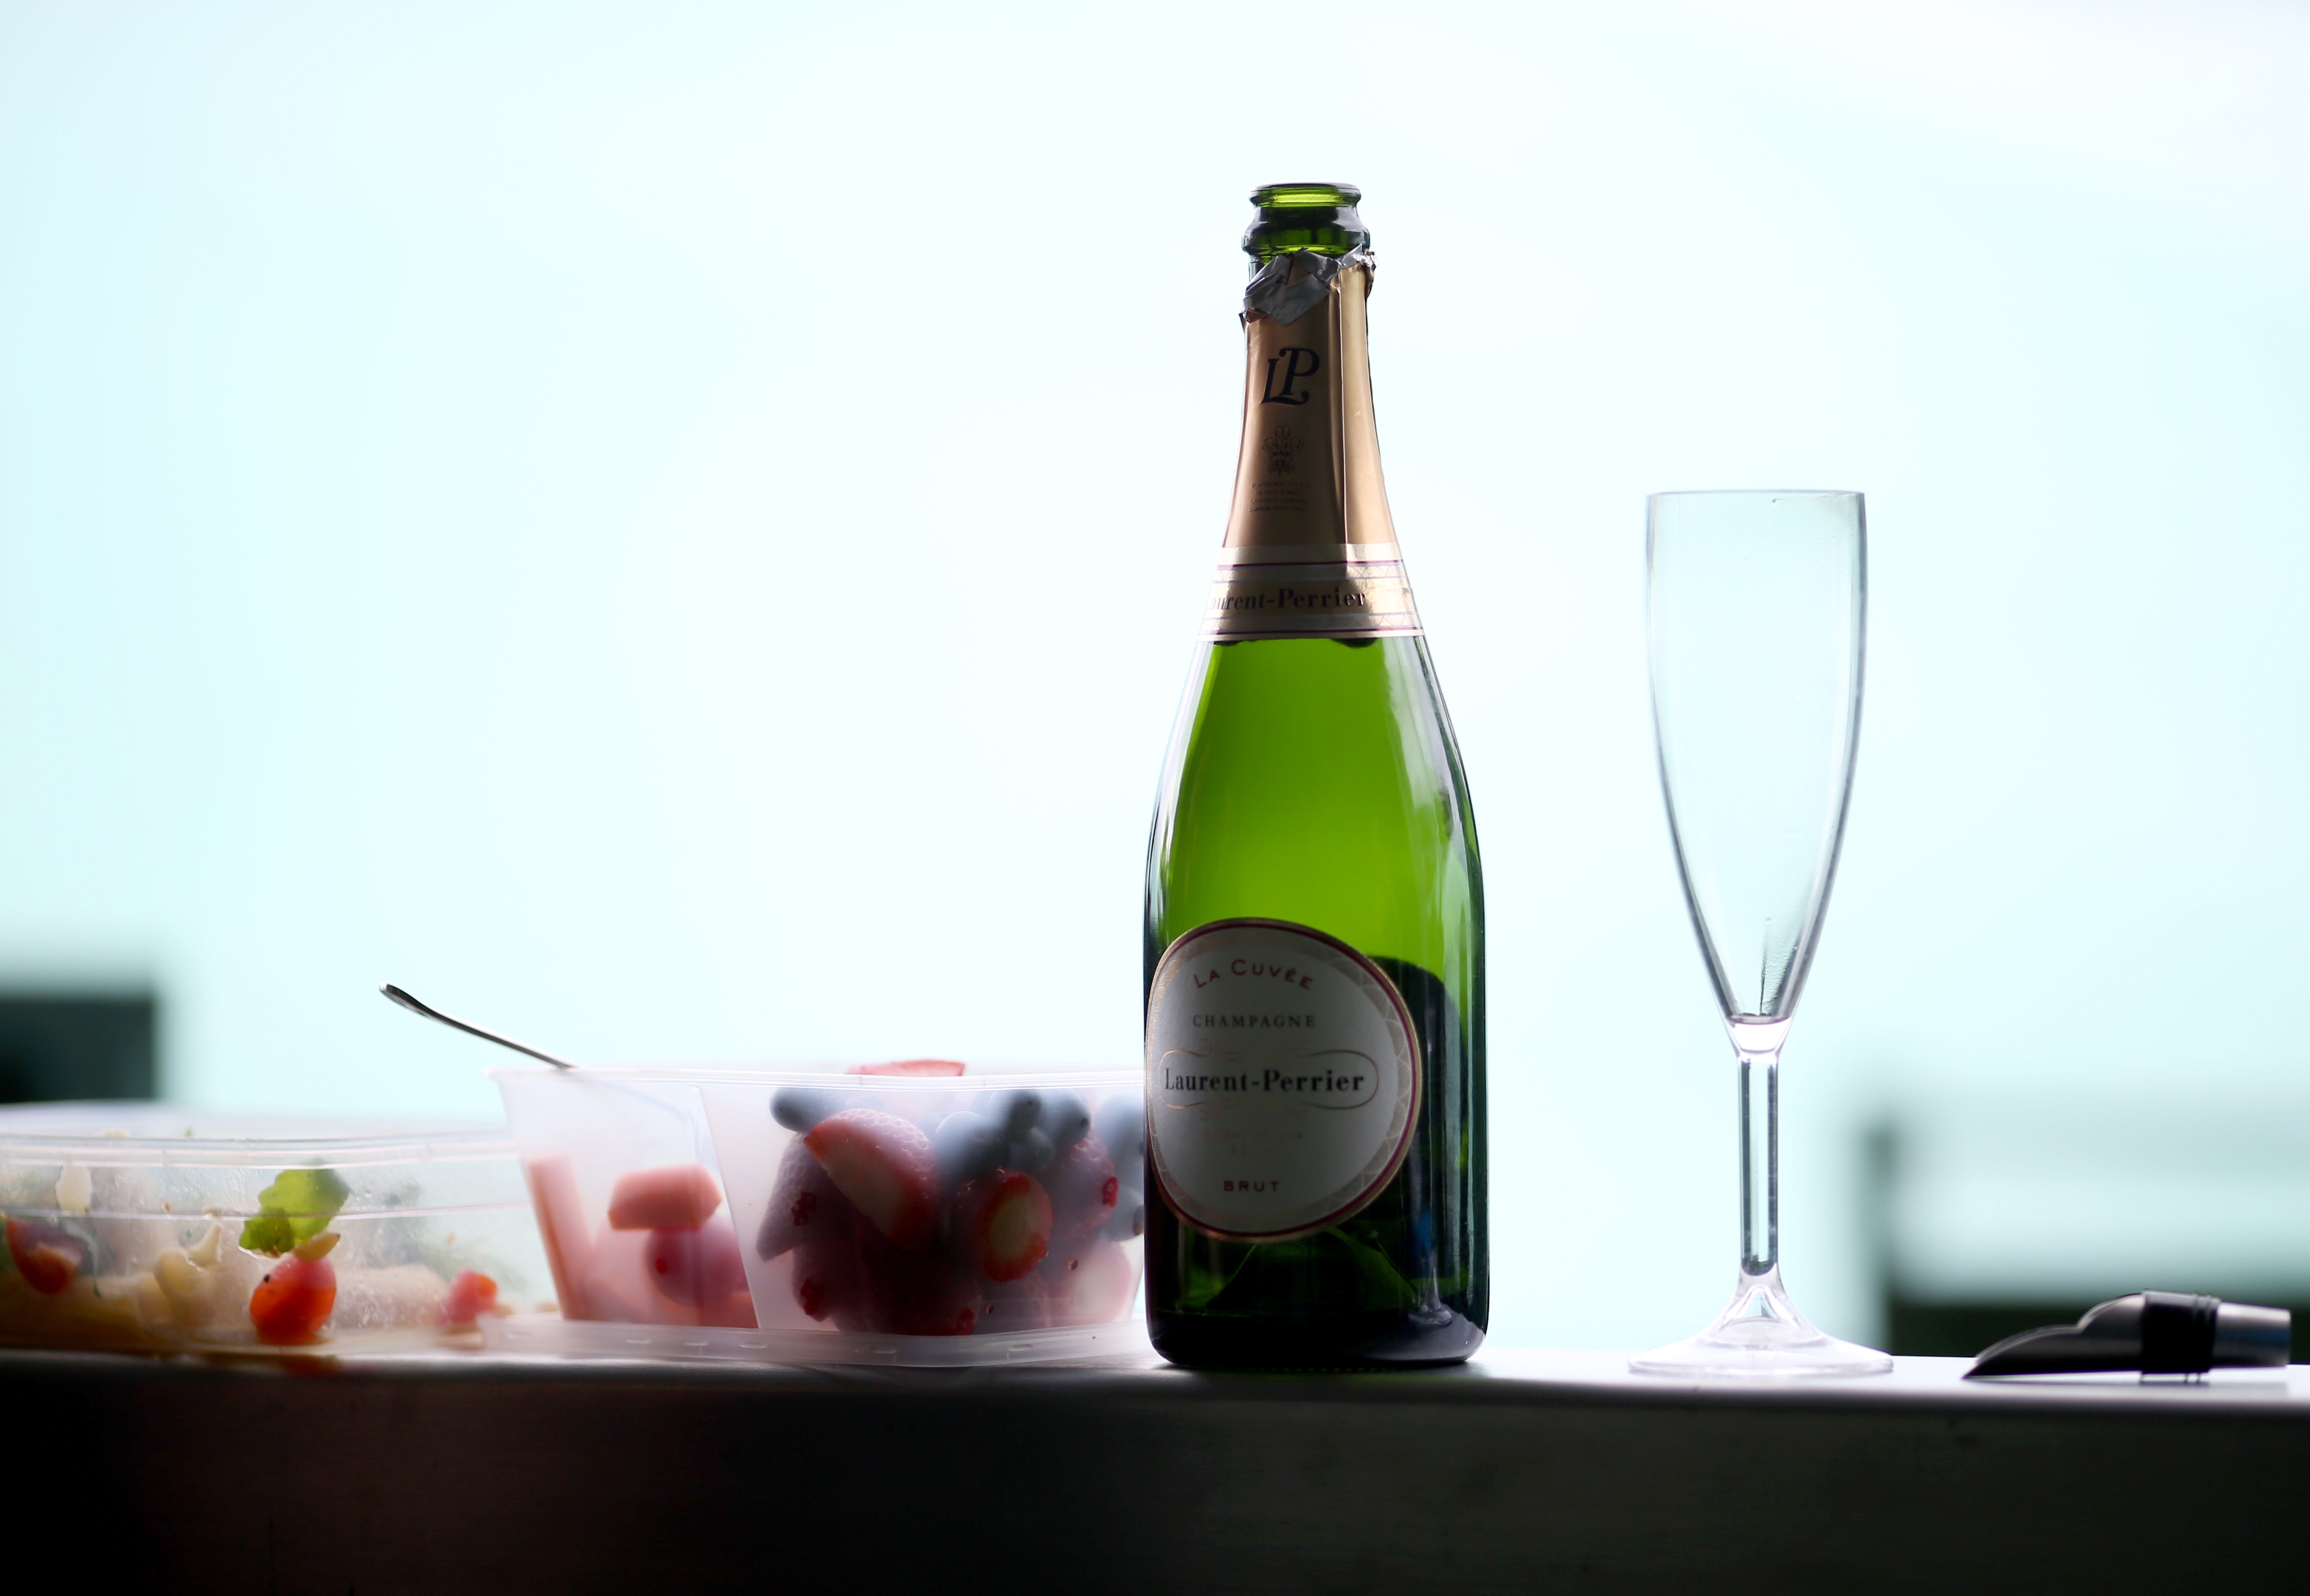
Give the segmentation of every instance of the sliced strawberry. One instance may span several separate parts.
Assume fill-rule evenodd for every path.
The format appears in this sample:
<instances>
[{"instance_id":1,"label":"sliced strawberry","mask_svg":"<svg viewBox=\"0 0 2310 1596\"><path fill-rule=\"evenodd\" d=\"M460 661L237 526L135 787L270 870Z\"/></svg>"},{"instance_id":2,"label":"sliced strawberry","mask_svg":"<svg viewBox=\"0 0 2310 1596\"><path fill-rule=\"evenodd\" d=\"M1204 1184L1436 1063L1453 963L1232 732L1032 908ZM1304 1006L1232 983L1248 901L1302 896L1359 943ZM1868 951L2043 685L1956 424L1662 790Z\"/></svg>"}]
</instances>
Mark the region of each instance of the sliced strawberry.
<instances>
[{"instance_id":1,"label":"sliced strawberry","mask_svg":"<svg viewBox=\"0 0 2310 1596\"><path fill-rule=\"evenodd\" d=\"M497 1312L499 1288L492 1278L469 1269L459 1273L452 1282L439 1314L439 1323L446 1328L459 1330L472 1329L481 1316Z\"/></svg>"},{"instance_id":2,"label":"sliced strawberry","mask_svg":"<svg viewBox=\"0 0 2310 1596\"><path fill-rule=\"evenodd\" d=\"M817 1235L848 1235L854 1211L801 1138L791 1141L781 1160L756 1242L757 1256L768 1262Z\"/></svg>"},{"instance_id":3,"label":"sliced strawberry","mask_svg":"<svg viewBox=\"0 0 2310 1596\"><path fill-rule=\"evenodd\" d=\"M847 1109L818 1124L802 1140L838 1190L891 1245L903 1249L919 1248L929 1241L940 1197L937 1164L932 1142L925 1133L907 1120L870 1108Z\"/></svg>"},{"instance_id":4,"label":"sliced strawberry","mask_svg":"<svg viewBox=\"0 0 2310 1596\"><path fill-rule=\"evenodd\" d=\"M1050 1323L1055 1325L1104 1323L1120 1320L1129 1308L1139 1279L1134 1256L1115 1242L1100 1239L1080 1247L1055 1252L1038 1272L1045 1280L1049 1296Z\"/></svg>"},{"instance_id":5,"label":"sliced strawberry","mask_svg":"<svg viewBox=\"0 0 2310 1596\"><path fill-rule=\"evenodd\" d=\"M954 1212L955 1235L962 1253L986 1279L996 1282L1014 1281L1032 1271L1048 1252L1053 1223L1053 1205L1043 1186L1033 1176L1013 1171L1001 1170L966 1184L956 1193Z\"/></svg>"},{"instance_id":6,"label":"sliced strawberry","mask_svg":"<svg viewBox=\"0 0 2310 1596\"><path fill-rule=\"evenodd\" d=\"M33 1219L12 1218L5 1220L5 1240L13 1265L34 1289L47 1296L63 1292L87 1261L87 1244L58 1227Z\"/></svg>"},{"instance_id":7,"label":"sliced strawberry","mask_svg":"<svg viewBox=\"0 0 2310 1596\"><path fill-rule=\"evenodd\" d=\"M744 1270L735 1230L725 1218L698 1227L662 1227L650 1231L642 1258L652 1283L661 1295L685 1306L716 1306L746 1287Z\"/></svg>"},{"instance_id":8,"label":"sliced strawberry","mask_svg":"<svg viewBox=\"0 0 2310 1596\"><path fill-rule=\"evenodd\" d=\"M844 1073L851 1075L914 1077L957 1077L965 1074L966 1065L957 1061L924 1058L850 1066Z\"/></svg>"},{"instance_id":9,"label":"sliced strawberry","mask_svg":"<svg viewBox=\"0 0 2310 1596\"><path fill-rule=\"evenodd\" d=\"M249 1304L249 1314L260 1341L274 1346L304 1345L314 1341L333 1310L336 1296L336 1279L333 1266L325 1256L308 1259L293 1253L278 1260L256 1288Z\"/></svg>"},{"instance_id":10,"label":"sliced strawberry","mask_svg":"<svg viewBox=\"0 0 2310 1596\"><path fill-rule=\"evenodd\" d=\"M1104 1142L1095 1135L1089 1135L1058 1151L1042 1177L1049 1192L1055 1216L1056 1236L1062 1242L1087 1240L1103 1228L1115 1213L1120 1189L1116 1170Z\"/></svg>"},{"instance_id":11,"label":"sliced strawberry","mask_svg":"<svg viewBox=\"0 0 2310 1596\"><path fill-rule=\"evenodd\" d=\"M711 1172L700 1165L688 1164L627 1172L620 1176L613 1189L608 1216L612 1229L627 1231L701 1227L722 1204L722 1193Z\"/></svg>"},{"instance_id":12,"label":"sliced strawberry","mask_svg":"<svg viewBox=\"0 0 2310 1596\"><path fill-rule=\"evenodd\" d=\"M863 1328L857 1318L861 1300L859 1269L853 1236L846 1232L809 1237L793 1250L792 1285L795 1302L812 1320L831 1320L841 1329Z\"/></svg>"},{"instance_id":13,"label":"sliced strawberry","mask_svg":"<svg viewBox=\"0 0 2310 1596\"><path fill-rule=\"evenodd\" d=\"M936 1336L973 1334L988 1305L982 1286L966 1267L942 1251L903 1251L870 1228L862 1227L855 1240L859 1276L861 1328L878 1333Z\"/></svg>"},{"instance_id":14,"label":"sliced strawberry","mask_svg":"<svg viewBox=\"0 0 2310 1596\"><path fill-rule=\"evenodd\" d=\"M1050 1285L1039 1269L1012 1281L988 1284L984 1288L987 1301L986 1311L978 1329L984 1332L1043 1329L1051 1323Z\"/></svg>"},{"instance_id":15,"label":"sliced strawberry","mask_svg":"<svg viewBox=\"0 0 2310 1596\"><path fill-rule=\"evenodd\" d=\"M1145 1233L1145 1206L1142 1193L1126 1190L1119 1200L1113 1218L1101 1233L1106 1237L1120 1242L1125 1242L1142 1236Z\"/></svg>"}]
</instances>

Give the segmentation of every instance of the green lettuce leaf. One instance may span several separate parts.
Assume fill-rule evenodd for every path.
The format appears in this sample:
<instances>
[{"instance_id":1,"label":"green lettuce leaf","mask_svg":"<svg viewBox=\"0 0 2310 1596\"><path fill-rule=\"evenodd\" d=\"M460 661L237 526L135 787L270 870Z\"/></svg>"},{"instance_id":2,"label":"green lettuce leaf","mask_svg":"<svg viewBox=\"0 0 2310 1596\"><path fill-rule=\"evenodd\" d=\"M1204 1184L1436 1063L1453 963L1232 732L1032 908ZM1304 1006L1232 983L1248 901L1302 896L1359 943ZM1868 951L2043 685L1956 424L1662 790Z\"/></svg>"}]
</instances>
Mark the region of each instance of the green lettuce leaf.
<instances>
[{"instance_id":1,"label":"green lettuce leaf","mask_svg":"<svg viewBox=\"0 0 2310 1596\"><path fill-rule=\"evenodd\" d=\"M245 1223L238 1243L245 1249L277 1257L326 1230L350 1194L350 1187L333 1169L319 1167L286 1169L259 1194L260 1210Z\"/></svg>"}]
</instances>

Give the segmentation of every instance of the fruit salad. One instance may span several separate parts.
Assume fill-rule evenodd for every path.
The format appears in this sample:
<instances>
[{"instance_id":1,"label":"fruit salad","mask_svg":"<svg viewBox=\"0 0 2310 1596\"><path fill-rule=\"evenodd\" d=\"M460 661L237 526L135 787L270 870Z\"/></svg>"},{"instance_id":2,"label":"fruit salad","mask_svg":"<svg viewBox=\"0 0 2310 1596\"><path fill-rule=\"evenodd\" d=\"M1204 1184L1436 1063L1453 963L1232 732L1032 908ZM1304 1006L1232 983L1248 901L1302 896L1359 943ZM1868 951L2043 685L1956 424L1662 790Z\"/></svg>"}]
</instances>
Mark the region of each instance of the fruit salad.
<instances>
[{"instance_id":1,"label":"fruit salad","mask_svg":"<svg viewBox=\"0 0 2310 1596\"><path fill-rule=\"evenodd\" d=\"M751 1248L760 1263L776 1266L793 1305L807 1318L841 1330L909 1335L958 1335L1112 1322L1127 1313L1138 1279L1137 1238L1144 1227L1142 1164L1144 1112L1134 1096L1109 1096L1095 1115L1081 1091L1022 1086L873 1093L790 1085L769 1095L769 1116L787 1132Z\"/></svg>"},{"instance_id":2,"label":"fruit salad","mask_svg":"<svg viewBox=\"0 0 2310 1596\"><path fill-rule=\"evenodd\" d=\"M1143 1210L1143 1106L1136 1071L975 1075L951 1061L910 1060L836 1073L671 1071L498 1072L525 1155L530 1190L565 1317L623 1323L945 1337L1110 1323L1128 1315L1138 1283Z\"/></svg>"},{"instance_id":3,"label":"fruit salad","mask_svg":"<svg viewBox=\"0 0 2310 1596\"><path fill-rule=\"evenodd\" d=\"M515 1164L504 1141L467 1137L266 1140L146 1135L154 1119L182 1120L152 1107L77 1106L79 1115L49 1109L0 1112L0 1213L4 1213L5 1254L0 1261L0 1344L105 1349L312 1351L471 1336L481 1319L519 1306L517 1293L542 1279L524 1208L508 1189Z\"/></svg>"},{"instance_id":4,"label":"fruit salad","mask_svg":"<svg viewBox=\"0 0 2310 1596\"><path fill-rule=\"evenodd\" d=\"M533 1200L564 1315L573 1319L749 1329L757 1324L736 1231L724 1210L722 1189L713 1172L697 1162L630 1169L616 1177L602 1222L588 1220L573 1158L563 1153L533 1158L526 1166Z\"/></svg>"}]
</instances>

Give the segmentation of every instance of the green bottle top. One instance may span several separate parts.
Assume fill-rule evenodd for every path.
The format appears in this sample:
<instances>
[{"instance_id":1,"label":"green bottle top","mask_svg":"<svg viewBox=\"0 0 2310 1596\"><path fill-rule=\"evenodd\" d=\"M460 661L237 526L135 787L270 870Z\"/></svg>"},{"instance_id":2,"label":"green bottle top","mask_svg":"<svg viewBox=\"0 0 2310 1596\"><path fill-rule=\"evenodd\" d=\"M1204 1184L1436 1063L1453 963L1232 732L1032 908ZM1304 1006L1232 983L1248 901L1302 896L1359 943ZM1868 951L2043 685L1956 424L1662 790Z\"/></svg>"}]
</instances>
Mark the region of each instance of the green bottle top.
<instances>
[{"instance_id":1,"label":"green bottle top","mask_svg":"<svg viewBox=\"0 0 2310 1596\"><path fill-rule=\"evenodd\" d=\"M1259 207L1259 217L1245 234L1242 247L1258 265L1290 251L1307 251L1337 257L1370 243L1356 208L1361 191L1351 184L1285 183L1263 186L1252 193L1250 201Z\"/></svg>"}]
</instances>

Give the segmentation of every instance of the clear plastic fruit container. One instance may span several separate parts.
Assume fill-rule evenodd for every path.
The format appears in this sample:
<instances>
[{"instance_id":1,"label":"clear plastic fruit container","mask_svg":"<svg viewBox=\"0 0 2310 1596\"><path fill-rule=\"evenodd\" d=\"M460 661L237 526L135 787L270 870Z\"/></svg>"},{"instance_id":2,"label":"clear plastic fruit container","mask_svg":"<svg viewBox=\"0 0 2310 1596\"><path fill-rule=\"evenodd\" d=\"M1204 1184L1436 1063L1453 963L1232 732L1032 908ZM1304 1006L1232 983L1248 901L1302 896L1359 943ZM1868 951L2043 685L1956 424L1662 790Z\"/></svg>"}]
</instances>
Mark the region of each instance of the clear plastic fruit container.
<instances>
[{"instance_id":1,"label":"clear plastic fruit container","mask_svg":"<svg viewBox=\"0 0 2310 1596\"><path fill-rule=\"evenodd\" d=\"M503 1125L210 1114L168 1105L92 1102L0 1108L0 1202L8 1244L0 1263L0 1345L156 1352L214 1351L298 1354L412 1349L472 1341L481 1321L550 1305L548 1278L512 1141Z\"/></svg>"},{"instance_id":2,"label":"clear plastic fruit container","mask_svg":"<svg viewBox=\"0 0 2310 1596\"><path fill-rule=\"evenodd\" d=\"M754 1071L506 1068L495 1071L520 1149L562 1312L558 1326L508 1321L490 1329L490 1345L512 1349L629 1357L636 1351L787 1361L947 1364L1010 1361L1126 1349L1133 1332L1143 1226L1143 1087L1139 1071L968 1067L938 1060L894 1064Z\"/></svg>"}]
</instances>

